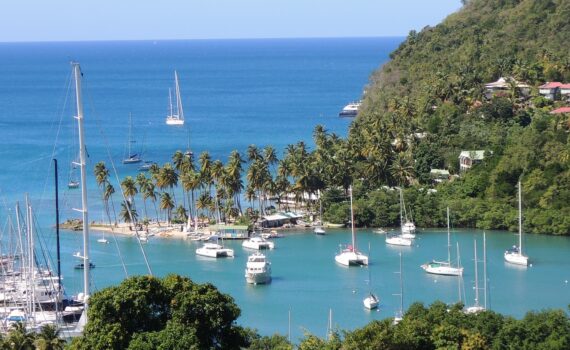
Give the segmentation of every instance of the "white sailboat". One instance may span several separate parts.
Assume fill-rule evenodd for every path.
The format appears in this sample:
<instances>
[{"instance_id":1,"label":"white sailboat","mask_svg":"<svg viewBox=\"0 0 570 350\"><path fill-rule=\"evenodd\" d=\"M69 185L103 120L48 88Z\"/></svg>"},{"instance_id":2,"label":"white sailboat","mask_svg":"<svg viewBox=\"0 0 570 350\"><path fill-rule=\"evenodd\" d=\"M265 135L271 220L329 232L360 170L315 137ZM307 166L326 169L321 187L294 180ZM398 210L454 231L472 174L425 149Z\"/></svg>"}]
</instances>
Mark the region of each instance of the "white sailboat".
<instances>
[{"instance_id":1,"label":"white sailboat","mask_svg":"<svg viewBox=\"0 0 570 350\"><path fill-rule=\"evenodd\" d=\"M479 262L477 256L477 244L475 239L474 244L474 251L475 273L475 285L474 290L475 292L474 305L467 308L465 310L466 313L477 313L486 310L487 299L486 276L486 244L485 233L484 236L484 245L483 249L484 253L484 260L483 258L484 264L484 294L485 298L484 301L484 305L480 305L480 297L479 292L481 288L479 287L478 266Z\"/></svg>"},{"instance_id":2,"label":"white sailboat","mask_svg":"<svg viewBox=\"0 0 570 350\"><path fill-rule=\"evenodd\" d=\"M402 261L402 254L403 253L399 252L399 272L395 272L399 274L400 290L401 291L397 294L393 294L400 297L400 304L399 309L396 313L393 322L395 324L397 324L403 320L404 312L404 297L403 282Z\"/></svg>"},{"instance_id":3,"label":"white sailboat","mask_svg":"<svg viewBox=\"0 0 570 350\"><path fill-rule=\"evenodd\" d=\"M78 211L82 213L83 250L82 255L78 256L83 260L83 285L84 289L81 297L84 304L84 309L80 319L73 333L78 334L82 334L84 325L87 323L87 316L88 302L90 295L90 269L91 265L89 254L89 227L87 197L86 174L86 155L84 142L83 109L81 91L81 79L82 73L78 63L73 63L76 97L77 116L74 116L78 124L79 138L80 174L82 206Z\"/></svg>"},{"instance_id":4,"label":"white sailboat","mask_svg":"<svg viewBox=\"0 0 570 350\"><path fill-rule=\"evenodd\" d=\"M166 118L166 125L184 125L184 116L182 103L180 91L179 82L177 71L175 71L175 91L176 109L173 108L171 92L169 88L169 112Z\"/></svg>"},{"instance_id":5,"label":"white sailboat","mask_svg":"<svg viewBox=\"0 0 570 350\"><path fill-rule=\"evenodd\" d=\"M129 115L129 127L127 144L127 148L125 156L122 162L124 164L132 164L141 162L142 160L139 154L135 153L133 153L132 146L132 145L137 142L132 138L132 116L130 112Z\"/></svg>"},{"instance_id":6,"label":"white sailboat","mask_svg":"<svg viewBox=\"0 0 570 350\"><path fill-rule=\"evenodd\" d=\"M322 203L321 194L319 190L319 220L318 224L314 229L314 233L317 235L324 235L327 233L326 232L323 226L322 211Z\"/></svg>"},{"instance_id":7,"label":"white sailboat","mask_svg":"<svg viewBox=\"0 0 570 350\"><path fill-rule=\"evenodd\" d=\"M417 236L415 235L416 227L412 220L408 219L404 201L402 189L400 187L400 212L401 234L402 237L408 239L413 239Z\"/></svg>"},{"instance_id":8,"label":"white sailboat","mask_svg":"<svg viewBox=\"0 0 570 350\"><path fill-rule=\"evenodd\" d=\"M528 266L528 256L523 254L523 242L522 238L523 234L522 229L522 187L520 181L518 185L519 223L519 234L518 232L519 240L519 246L513 246L510 250L505 251L504 256L505 261L512 264L523 266Z\"/></svg>"},{"instance_id":9,"label":"white sailboat","mask_svg":"<svg viewBox=\"0 0 570 350\"><path fill-rule=\"evenodd\" d=\"M377 308L380 301L379 297L375 294L372 291L372 286L371 271L369 267L368 272L368 277L369 291L368 295L364 298L363 303L364 307L369 310L375 309ZM369 256L370 254L370 242L369 244Z\"/></svg>"},{"instance_id":10,"label":"white sailboat","mask_svg":"<svg viewBox=\"0 0 570 350\"><path fill-rule=\"evenodd\" d=\"M450 229L449 208L447 208L447 237L448 245L447 243L448 253L448 257L447 261L439 261L433 260L430 262L420 266L428 273L440 275L444 275L453 276L462 275L463 271L463 268L459 266L453 266L451 263L451 250L450 233Z\"/></svg>"},{"instance_id":11,"label":"white sailboat","mask_svg":"<svg viewBox=\"0 0 570 350\"><path fill-rule=\"evenodd\" d=\"M364 265L368 265L369 261L368 257L357 250L356 241L356 237L354 223L353 201L352 194L352 187L349 188L350 198L351 218L351 222L352 244L343 249L335 256L335 261L342 265L349 266Z\"/></svg>"}]
</instances>

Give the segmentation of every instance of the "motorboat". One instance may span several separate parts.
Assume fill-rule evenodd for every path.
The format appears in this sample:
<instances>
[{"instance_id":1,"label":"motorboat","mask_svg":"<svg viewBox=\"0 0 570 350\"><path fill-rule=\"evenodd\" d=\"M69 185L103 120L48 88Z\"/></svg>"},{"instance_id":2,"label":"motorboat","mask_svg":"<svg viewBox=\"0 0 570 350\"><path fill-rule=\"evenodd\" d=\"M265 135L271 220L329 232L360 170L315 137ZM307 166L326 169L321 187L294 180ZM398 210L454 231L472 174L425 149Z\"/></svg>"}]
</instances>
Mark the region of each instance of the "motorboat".
<instances>
[{"instance_id":1,"label":"motorboat","mask_svg":"<svg viewBox=\"0 0 570 350\"><path fill-rule=\"evenodd\" d=\"M504 256L505 261L512 264L523 266L528 266L528 256L524 255L522 250L523 246L522 244L523 242L522 238L523 234L522 229L522 193L521 184L519 181L518 185L518 189L519 219L519 230L518 234L519 238L518 246L514 245L510 250L505 251Z\"/></svg>"},{"instance_id":2,"label":"motorboat","mask_svg":"<svg viewBox=\"0 0 570 350\"><path fill-rule=\"evenodd\" d=\"M233 249L225 248L221 245L217 243L210 243L208 242L203 244L203 246L199 248L195 251L197 255L208 257L216 258L225 257L234 257L234 253Z\"/></svg>"},{"instance_id":3,"label":"motorboat","mask_svg":"<svg viewBox=\"0 0 570 350\"><path fill-rule=\"evenodd\" d=\"M381 228L376 228L378 229L374 229L373 232L373 233L380 234L385 234L388 232L386 231L385 230Z\"/></svg>"},{"instance_id":4,"label":"motorboat","mask_svg":"<svg viewBox=\"0 0 570 350\"><path fill-rule=\"evenodd\" d=\"M271 282L271 263L267 259L265 255L259 252L249 255L246 265L245 276L247 283L254 284L265 284Z\"/></svg>"},{"instance_id":5,"label":"motorboat","mask_svg":"<svg viewBox=\"0 0 570 350\"><path fill-rule=\"evenodd\" d=\"M447 239L448 257L447 261L438 261L434 260L420 266L428 273L440 275L454 276L458 276L462 275L463 271L463 267L457 266L453 266L451 262L451 252L450 231L449 208L447 208Z\"/></svg>"},{"instance_id":6,"label":"motorboat","mask_svg":"<svg viewBox=\"0 0 570 350\"><path fill-rule=\"evenodd\" d=\"M354 117L358 115L359 109L361 105L361 102L350 102L342 108L341 112L339 114L340 117Z\"/></svg>"},{"instance_id":7,"label":"motorboat","mask_svg":"<svg viewBox=\"0 0 570 350\"><path fill-rule=\"evenodd\" d=\"M272 230L268 233L261 233L261 235L260 236L265 239L280 238L284 237L284 234L280 233L279 234L276 230Z\"/></svg>"},{"instance_id":8,"label":"motorboat","mask_svg":"<svg viewBox=\"0 0 570 350\"><path fill-rule=\"evenodd\" d=\"M349 245L344 249L341 248L339 253L335 257L335 261L340 264L346 266L369 265L369 258L364 254L358 251L356 245L356 236L354 224L353 197L352 199L352 187L349 188L350 198L351 220L351 228L352 244Z\"/></svg>"},{"instance_id":9,"label":"motorboat","mask_svg":"<svg viewBox=\"0 0 570 350\"><path fill-rule=\"evenodd\" d=\"M323 228L322 226L319 226L314 228L314 233L317 235L325 235L326 233L326 232Z\"/></svg>"},{"instance_id":10,"label":"motorboat","mask_svg":"<svg viewBox=\"0 0 570 350\"><path fill-rule=\"evenodd\" d=\"M390 236L386 236L385 240L387 244L393 245L404 246L411 246L412 244L412 240L408 238L405 238L400 235L394 235Z\"/></svg>"},{"instance_id":11,"label":"motorboat","mask_svg":"<svg viewBox=\"0 0 570 350\"><path fill-rule=\"evenodd\" d=\"M245 241L241 244L244 248L260 250L267 249L274 249L275 245L274 242L267 241L267 240L259 236L254 236Z\"/></svg>"}]
</instances>

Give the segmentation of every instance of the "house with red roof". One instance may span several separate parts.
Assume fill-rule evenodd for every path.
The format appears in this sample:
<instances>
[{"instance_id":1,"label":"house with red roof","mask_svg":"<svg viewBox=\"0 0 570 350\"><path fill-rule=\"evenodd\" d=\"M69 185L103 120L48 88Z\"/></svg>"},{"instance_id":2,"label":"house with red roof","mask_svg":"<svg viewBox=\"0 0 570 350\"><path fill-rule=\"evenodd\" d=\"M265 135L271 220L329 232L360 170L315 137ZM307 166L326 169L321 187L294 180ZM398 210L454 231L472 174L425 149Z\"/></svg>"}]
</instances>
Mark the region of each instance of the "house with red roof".
<instances>
[{"instance_id":1,"label":"house with red roof","mask_svg":"<svg viewBox=\"0 0 570 350\"><path fill-rule=\"evenodd\" d=\"M560 88L559 86L561 96L563 100L570 101L570 84L561 84Z\"/></svg>"},{"instance_id":2,"label":"house with red roof","mask_svg":"<svg viewBox=\"0 0 570 350\"><path fill-rule=\"evenodd\" d=\"M560 86L564 85L560 82L548 82L538 87L540 88L539 89L539 93L545 97L546 98L551 100L555 100L557 99L557 95L560 91Z\"/></svg>"},{"instance_id":3,"label":"house with red roof","mask_svg":"<svg viewBox=\"0 0 570 350\"><path fill-rule=\"evenodd\" d=\"M566 106L564 107L560 107L550 112L552 114L563 114L570 113L570 106Z\"/></svg>"}]
</instances>

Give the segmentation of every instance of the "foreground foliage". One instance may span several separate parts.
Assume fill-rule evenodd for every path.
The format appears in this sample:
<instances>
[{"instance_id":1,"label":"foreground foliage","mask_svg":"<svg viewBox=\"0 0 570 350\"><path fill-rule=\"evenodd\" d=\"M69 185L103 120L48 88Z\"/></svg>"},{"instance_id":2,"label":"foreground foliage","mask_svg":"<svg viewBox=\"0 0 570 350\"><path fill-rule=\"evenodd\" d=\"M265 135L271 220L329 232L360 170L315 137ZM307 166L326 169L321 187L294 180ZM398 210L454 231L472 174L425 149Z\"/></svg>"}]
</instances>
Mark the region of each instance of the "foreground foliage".
<instances>
[{"instance_id":1,"label":"foreground foliage","mask_svg":"<svg viewBox=\"0 0 570 350\"><path fill-rule=\"evenodd\" d=\"M126 279L120 285L104 289L94 294L91 298L88 312L89 320L83 336L74 340L71 345L71 349L239 349L249 344L250 332L236 325L235 320L240 316L240 310L229 295L221 293L211 284L196 284L187 278L175 275L170 275L162 279L149 276L139 276Z\"/></svg>"}]
</instances>

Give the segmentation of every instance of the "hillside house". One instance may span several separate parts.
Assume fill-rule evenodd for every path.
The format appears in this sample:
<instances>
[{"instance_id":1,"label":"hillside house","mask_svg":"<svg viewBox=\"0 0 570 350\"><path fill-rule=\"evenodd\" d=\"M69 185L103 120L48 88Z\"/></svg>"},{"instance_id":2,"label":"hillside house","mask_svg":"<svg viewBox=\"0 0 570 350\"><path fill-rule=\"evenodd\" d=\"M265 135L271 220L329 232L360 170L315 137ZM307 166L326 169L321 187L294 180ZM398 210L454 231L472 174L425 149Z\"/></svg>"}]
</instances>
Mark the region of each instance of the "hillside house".
<instances>
[{"instance_id":1,"label":"hillside house","mask_svg":"<svg viewBox=\"0 0 570 350\"><path fill-rule=\"evenodd\" d=\"M511 89L511 85L512 83L516 84L519 94L525 97L529 95L530 91L530 86L527 84L518 81L511 77L500 77L497 81L485 84L485 98L490 99L494 96L499 93L503 93L508 94Z\"/></svg>"},{"instance_id":2,"label":"hillside house","mask_svg":"<svg viewBox=\"0 0 570 350\"><path fill-rule=\"evenodd\" d=\"M485 150L472 150L468 151L462 151L459 156L460 172L464 172L470 169L473 165L482 161L485 157Z\"/></svg>"},{"instance_id":3,"label":"hillside house","mask_svg":"<svg viewBox=\"0 0 570 350\"><path fill-rule=\"evenodd\" d=\"M430 172L430 176L433 182L438 183L444 182L449 180L450 176L450 174L448 170L442 169L431 169Z\"/></svg>"},{"instance_id":4,"label":"hillside house","mask_svg":"<svg viewBox=\"0 0 570 350\"><path fill-rule=\"evenodd\" d=\"M550 100L556 100L558 97L558 93L560 92L560 88L563 84L559 82L548 82L538 87L540 88L539 89L539 94Z\"/></svg>"}]
</instances>

